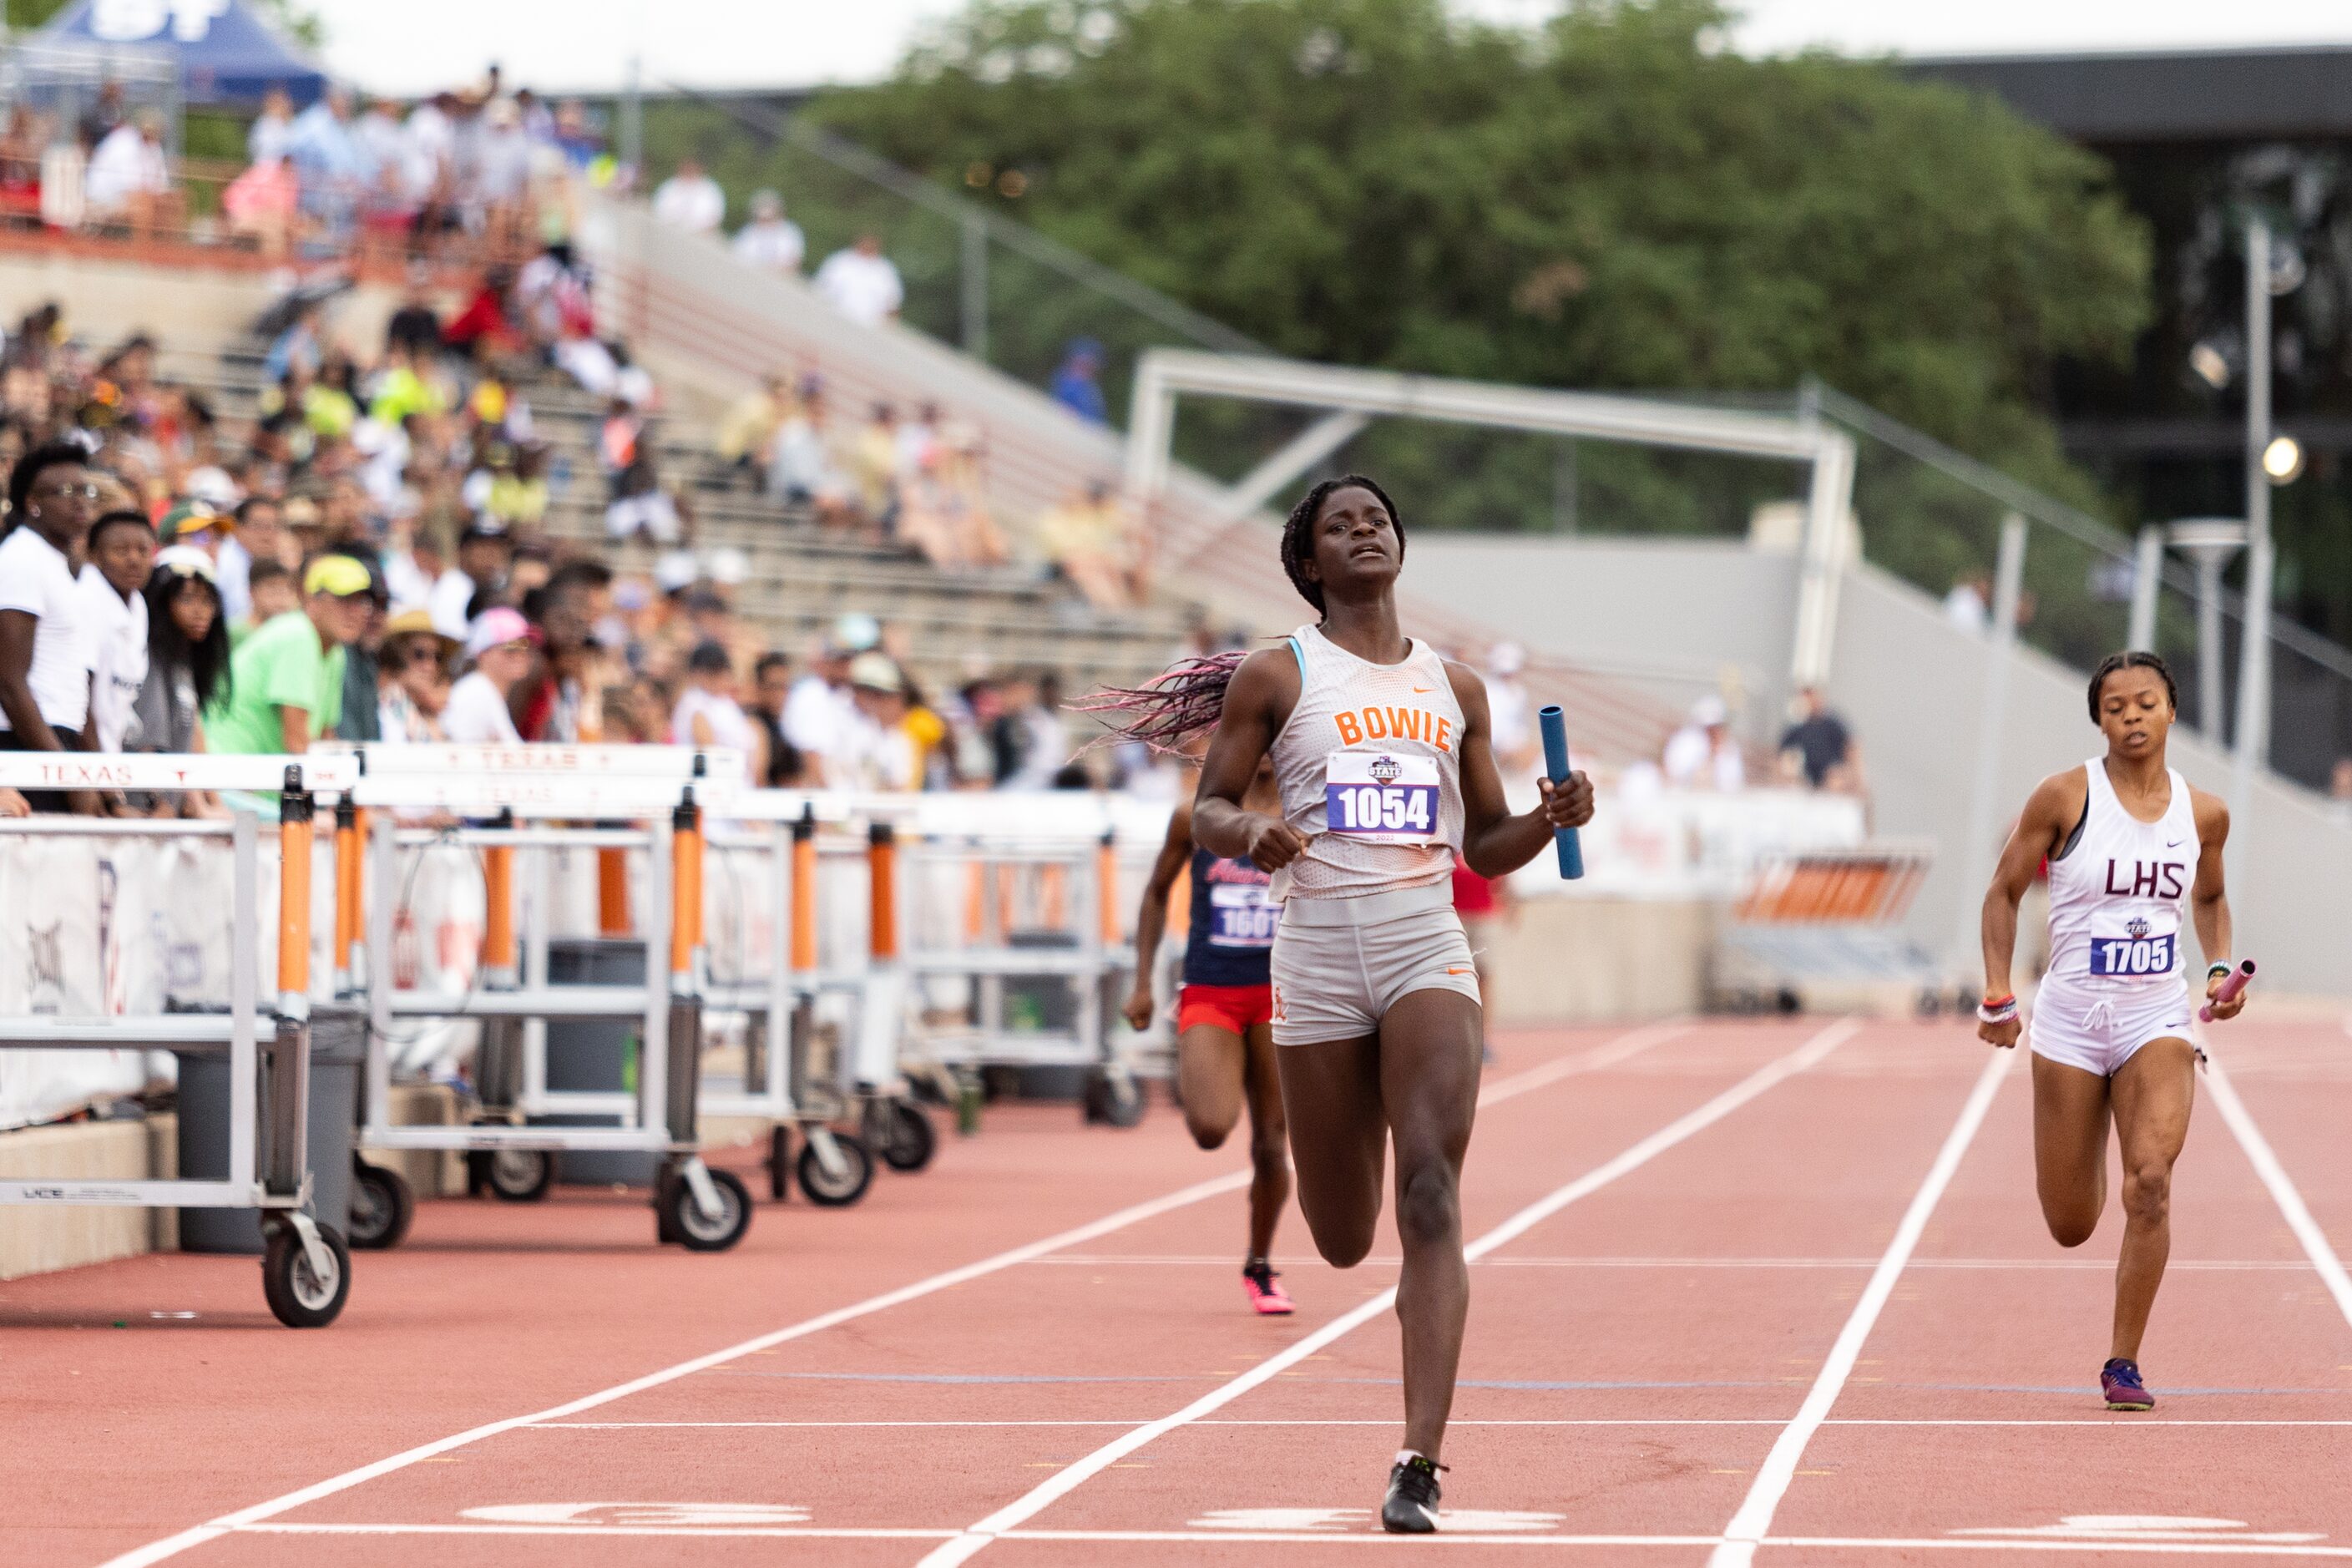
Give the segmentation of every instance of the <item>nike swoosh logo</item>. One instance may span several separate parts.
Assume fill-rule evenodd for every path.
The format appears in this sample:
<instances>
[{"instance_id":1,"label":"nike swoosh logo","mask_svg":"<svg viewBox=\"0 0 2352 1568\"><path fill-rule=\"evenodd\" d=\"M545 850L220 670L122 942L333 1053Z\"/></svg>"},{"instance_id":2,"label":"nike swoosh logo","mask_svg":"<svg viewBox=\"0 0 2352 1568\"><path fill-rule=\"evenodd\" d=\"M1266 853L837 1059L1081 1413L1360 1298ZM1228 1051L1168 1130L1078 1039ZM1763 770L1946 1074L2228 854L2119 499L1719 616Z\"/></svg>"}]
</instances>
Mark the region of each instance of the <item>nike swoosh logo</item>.
<instances>
[{"instance_id":1,"label":"nike swoosh logo","mask_svg":"<svg viewBox=\"0 0 2352 1568\"><path fill-rule=\"evenodd\" d=\"M2167 842L2167 847L2176 847L2186 841L2180 840L2174 840Z\"/></svg>"},{"instance_id":2,"label":"nike swoosh logo","mask_svg":"<svg viewBox=\"0 0 2352 1568\"><path fill-rule=\"evenodd\" d=\"M1410 689L1414 694L1427 694L1433 691L1433 688L1424 688L1416 686Z\"/></svg>"}]
</instances>

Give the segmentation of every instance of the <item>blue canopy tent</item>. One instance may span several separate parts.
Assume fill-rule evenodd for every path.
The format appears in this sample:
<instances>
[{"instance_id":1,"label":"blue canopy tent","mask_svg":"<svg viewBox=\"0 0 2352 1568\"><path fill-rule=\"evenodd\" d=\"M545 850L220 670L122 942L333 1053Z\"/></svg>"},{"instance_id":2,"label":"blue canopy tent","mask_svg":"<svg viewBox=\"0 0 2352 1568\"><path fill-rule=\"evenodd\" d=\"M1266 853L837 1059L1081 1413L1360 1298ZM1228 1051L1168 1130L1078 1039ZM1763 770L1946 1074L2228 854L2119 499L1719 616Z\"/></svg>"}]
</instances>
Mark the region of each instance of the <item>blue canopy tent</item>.
<instances>
[{"instance_id":1,"label":"blue canopy tent","mask_svg":"<svg viewBox=\"0 0 2352 1568\"><path fill-rule=\"evenodd\" d=\"M299 106L317 99L328 84L325 72L241 0L79 0L26 40L45 52L93 54L131 45L142 54L163 54L177 67L180 102L188 104L257 103L271 87L283 88Z\"/></svg>"}]
</instances>

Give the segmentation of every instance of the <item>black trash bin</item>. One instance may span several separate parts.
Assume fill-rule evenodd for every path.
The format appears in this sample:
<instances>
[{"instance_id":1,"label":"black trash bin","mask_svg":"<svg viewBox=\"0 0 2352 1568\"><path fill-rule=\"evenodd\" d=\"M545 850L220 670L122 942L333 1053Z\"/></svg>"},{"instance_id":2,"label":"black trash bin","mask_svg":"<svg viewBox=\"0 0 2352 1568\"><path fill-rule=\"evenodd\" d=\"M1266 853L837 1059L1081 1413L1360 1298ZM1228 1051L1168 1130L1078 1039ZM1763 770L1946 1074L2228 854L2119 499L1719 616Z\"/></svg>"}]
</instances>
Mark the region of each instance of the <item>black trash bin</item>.
<instances>
[{"instance_id":1,"label":"black trash bin","mask_svg":"<svg viewBox=\"0 0 2352 1568\"><path fill-rule=\"evenodd\" d=\"M551 1090L635 1092L643 1026L634 1019L549 1019L545 1026L546 1087ZM576 938L550 940L548 954L550 985L644 985L647 973L646 943L637 939ZM649 1151L566 1152L559 1158L558 1179L567 1185L651 1187L662 1157ZM534 1126L621 1126L620 1116L560 1114L532 1117Z\"/></svg>"},{"instance_id":2,"label":"black trash bin","mask_svg":"<svg viewBox=\"0 0 2352 1568\"><path fill-rule=\"evenodd\" d=\"M315 1219L340 1231L348 1231L355 1121L367 1025L365 1014L351 1008L316 1007L311 1017L307 1138ZM230 1063L226 1053L178 1053L178 1161L181 1178L226 1180L229 1174ZM184 1207L179 1212L180 1247L186 1252L259 1255L264 1251L258 1210ZM266 1094L260 1106L259 1128L269 1125ZM265 1016L264 1028L275 1027Z\"/></svg>"},{"instance_id":3,"label":"black trash bin","mask_svg":"<svg viewBox=\"0 0 2352 1568\"><path fill-rule=\"evenodd\" d=\"M1003 985L1004 1026L1013 1031L1065 1032L1076 1030L1079 1017L1078 994L1071 979L1052 975L1007 976ZM1013 1068L1014 1093L1023 1100L1076 1101L1083 1095L1088 1070L1087 1067L1038 1065ZM1017 950L1075 950L1080 945L1076 933L1059 930L1013 931L1006 935L1006 946Z\"/></svg>"}]
</instances>

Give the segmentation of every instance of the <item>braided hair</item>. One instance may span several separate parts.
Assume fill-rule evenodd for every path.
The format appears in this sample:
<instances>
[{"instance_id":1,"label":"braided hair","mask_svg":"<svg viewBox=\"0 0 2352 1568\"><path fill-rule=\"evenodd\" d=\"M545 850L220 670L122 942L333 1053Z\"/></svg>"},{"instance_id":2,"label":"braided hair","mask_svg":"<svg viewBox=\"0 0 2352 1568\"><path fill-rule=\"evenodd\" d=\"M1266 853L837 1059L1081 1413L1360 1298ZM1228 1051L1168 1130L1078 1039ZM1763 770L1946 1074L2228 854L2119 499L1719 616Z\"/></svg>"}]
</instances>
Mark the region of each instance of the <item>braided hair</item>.
<instances>
[{"instance_id":1,"label":"braided hair","mask_svg":"<svg viewBox=\"0 0 2352 1568\"><path fill-rule=\"evenodd\" d=\"M1281 537L1280 558L1293 587L1322 616L1327 608L1322 585L1307 574L1314 552L1312 528L1327 499L1337 490L1352 487L1367 490L1378 499L1388 514L1399 542L1399 558L1402 562L1405 542L1405 531L1400 512L1387 493L1373 480L1359 474L1349 474L1317 483L1301 499L1287 516Z\"/></svg>"},{"instance_id":2,"label":"braided hair","mask_svg":"<svg viewBox=\"0 0 2352 1568\"><path fill-rule=\"evenodd\" d=\"M1182 660L1138 688L1105 688L1069 705L1072 710L1095 715L1110 728L1104 740L1137 741L1160 752L1179 752L1216 727L1227 688L1247 652L1239 650ZM1280 559L1292 584L1321 616L1327 609L1322 586L1306 572L1313 553L1312 527L1327 499L1339 489L1360 488L1374 495L1388 512L1402 553L1405 531L1393 502L1374 480L1352 474L1318 483L1293 508L1281 532Z\"/></svg>"},{"instance_id":3,"label":"braided hair","mask_svg":"<svg viewBox=\"0 0 2352 1568\"><path fill-rule=\"evenodd\" d=\"M2156 653L2141 650L2128 650L2109 655L2098 666L2090 679L2088 689L2088 708L2093 723L2098 723L2100 717L2099 708L2104 682L2109 676L2127 668L2146 668L2154 670L2165 684L2168 704L2178 712L2179 700L2175 679L2164 660Z\"/></svg>"}]
</instances>

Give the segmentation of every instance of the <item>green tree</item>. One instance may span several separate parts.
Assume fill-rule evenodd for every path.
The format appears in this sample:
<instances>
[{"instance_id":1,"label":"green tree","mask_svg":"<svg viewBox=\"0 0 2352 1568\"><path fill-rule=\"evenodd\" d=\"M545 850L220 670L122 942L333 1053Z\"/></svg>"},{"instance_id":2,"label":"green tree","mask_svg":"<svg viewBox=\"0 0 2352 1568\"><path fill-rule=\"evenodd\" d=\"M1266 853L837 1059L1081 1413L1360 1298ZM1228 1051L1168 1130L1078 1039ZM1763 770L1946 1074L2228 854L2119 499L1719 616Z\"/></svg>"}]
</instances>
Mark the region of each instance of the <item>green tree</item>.
<instances>
[{"instance_id":1,"label":"green tree","mask_svg":"<svg viewBox=\"0 0 2352 1568\"><path fill-rule=\"evenodd\" d=\"M1534 34L1465 21L1436 0L982 0L920 41L887 83L826 93L809 112L897 162L994 201L1045 232L1288 353L1328 361L1559 386L1784 393L1810 374L2082 503L2098 498L2061 459L2041 405L2050 366L2059 359L2120 360L2147 314L2147 240L2109 186L2104 164L1981 97L1907 79L1885 64L1818 56L1748 60L1718 47L1726 15L1712 0L1581 0Z\"/></svg>"}]
</instances>

